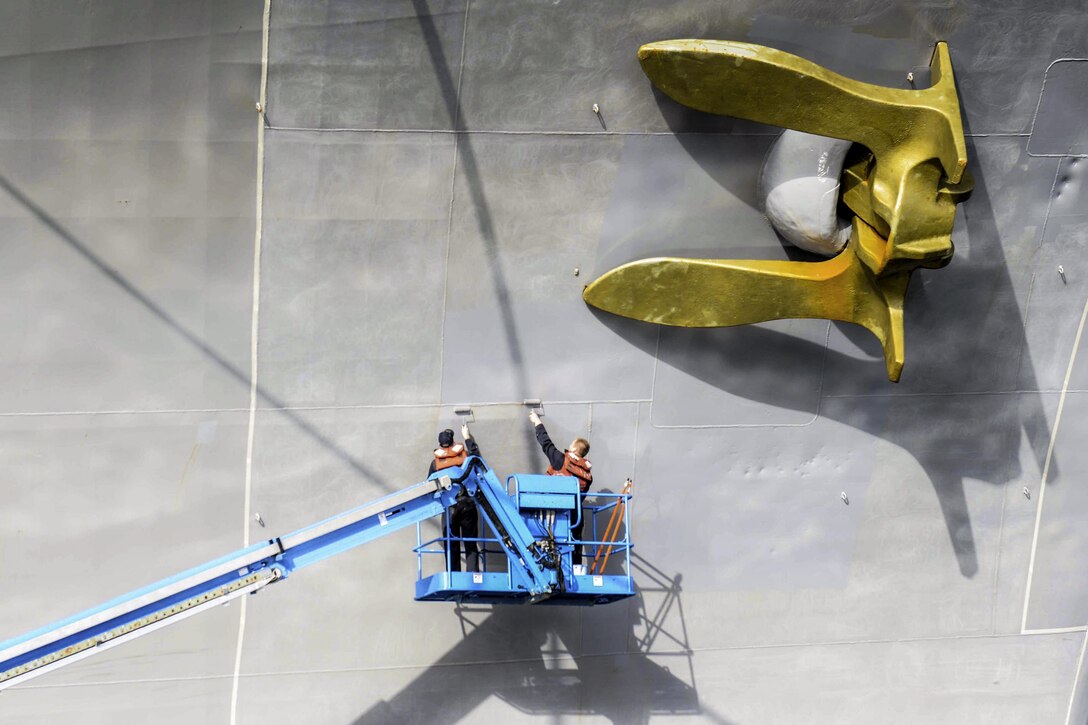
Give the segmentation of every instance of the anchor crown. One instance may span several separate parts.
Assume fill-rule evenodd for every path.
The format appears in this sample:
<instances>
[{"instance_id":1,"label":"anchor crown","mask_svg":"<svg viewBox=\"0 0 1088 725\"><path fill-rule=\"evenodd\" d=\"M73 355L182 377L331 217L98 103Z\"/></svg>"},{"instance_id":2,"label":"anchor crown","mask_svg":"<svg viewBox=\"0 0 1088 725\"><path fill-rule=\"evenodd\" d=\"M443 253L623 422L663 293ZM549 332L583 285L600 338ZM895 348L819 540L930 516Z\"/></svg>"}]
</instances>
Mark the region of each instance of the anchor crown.
<instances>
[{"instance_id":1,"label":"anchor crown","mask_svg":"<svg viewBox=\"0 0 1088 725\"><path fill-rule=\"evenodd\" d=\"M722 327L785 318L822 318L856 323L871 331L882 344L889 380L899 381L904 360L903 299L913 269L945 267L954 255L951 236L956 204L966 199L972 187L957 93L947 43L937 42L930 62L932 86L918 90L889 88L846 78L803 58L773 48L741 42L710 40L672 40L645 44L637 53L644 72L666 95L691 108L854 142L841 177L841 201L853 214L849 242L839 256L823 262L659 258L639 260L606 272L584 289L585 302L609 312L654 323L687 327Z\"/></svg>"}]
</instances>

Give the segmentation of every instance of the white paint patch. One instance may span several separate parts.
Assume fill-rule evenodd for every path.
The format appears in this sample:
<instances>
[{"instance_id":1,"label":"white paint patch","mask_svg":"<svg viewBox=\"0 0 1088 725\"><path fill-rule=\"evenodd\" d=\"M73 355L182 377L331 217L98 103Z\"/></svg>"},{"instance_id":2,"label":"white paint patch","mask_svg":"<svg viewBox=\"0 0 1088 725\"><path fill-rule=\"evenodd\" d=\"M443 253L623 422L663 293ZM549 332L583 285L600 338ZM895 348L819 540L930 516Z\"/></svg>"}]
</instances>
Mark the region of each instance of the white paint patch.
<instances>
[{"instance_id":1,"label":"white paint patch","mask_svg":"<svg viewBox=\"0 0 1088 725\"><path fill-rule=\"evenodd\" d=\"M200 422L198 426L196 443L201 444L209 444L214 442L216 435L218 422L214 420Z\"/></svg>"}]
</instances>

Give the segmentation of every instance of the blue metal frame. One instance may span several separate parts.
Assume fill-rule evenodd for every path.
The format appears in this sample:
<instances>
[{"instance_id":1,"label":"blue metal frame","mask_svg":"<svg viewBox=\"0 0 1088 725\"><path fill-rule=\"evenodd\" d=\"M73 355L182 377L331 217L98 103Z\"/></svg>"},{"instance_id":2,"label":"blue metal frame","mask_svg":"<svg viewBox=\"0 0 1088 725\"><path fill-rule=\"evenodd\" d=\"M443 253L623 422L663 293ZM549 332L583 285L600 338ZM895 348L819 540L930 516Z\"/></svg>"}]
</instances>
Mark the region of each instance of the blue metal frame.
<instances>
[{"instance_id":1,"label":"blue metal frame","mask_svg":"<svg viewBox=\"0 0 1088 725\"><path fill-rule=\"evenodd\" d=\"M630 577L631 567L630 557L632 548L631 538L630 505L631 494L617 493L600 493L593 496L598 499L614 499L609 503L583 507L591 512L593 539L582 543L591 544L595 547L611 545L611 555L624 553L624 569ZM622 501L626 504L624 508L623 528L624 538L609 542L598 540L597 527L597 515L617 507Z\"/></svg>"},{"instance_id":2,"label":"blue metal frame","mask_svg":"<svg viewBox=\"0 0 1088 725\"><path fill-rule=\"evenodd\" d=\"M506 478L506 487L502 486L490 471L482 471L477 477L476 489L486 496L489 507L506 531L518 531L520 545L517 554L504 544L504 537L482 507L481 514L493 536L475 537L452 537L448 529L440 536L424 541L421 528L417 525L417 568L416 599L423 601L455 601L465 603L597 604L614 601L634 595L630 564L631 548L629 506L625 508L621 538L613 542L600 541L596 529L596 515L630 499L630 494L614 493L593 494L594 498L608 502L595 505L585 505L575 478L519 474ZM506 555L506 568L498 571L489 571L484 557L484 572L450 571L448 550L450 541L475 541L485 545L498 543ZM596 547L612 544L612 553L626 563L621 574L575 574L570 558L575 545L584 545L584 559L591 559ZM544 592L530 590L524 581L525 561L542 561L553 540L556 561L543 565L547 584ZM591 539L576 540L571 529L582 519L582 510L593 523ZM424 555L445 557L444 570L424 576ZM459 475L471 476L471 459L464 466L470 473L457 469ZM524 550L529 550L531 559L524 560ZM551 532L545 527L544 520L550 521Z\"/></svg>"}]
</instances>

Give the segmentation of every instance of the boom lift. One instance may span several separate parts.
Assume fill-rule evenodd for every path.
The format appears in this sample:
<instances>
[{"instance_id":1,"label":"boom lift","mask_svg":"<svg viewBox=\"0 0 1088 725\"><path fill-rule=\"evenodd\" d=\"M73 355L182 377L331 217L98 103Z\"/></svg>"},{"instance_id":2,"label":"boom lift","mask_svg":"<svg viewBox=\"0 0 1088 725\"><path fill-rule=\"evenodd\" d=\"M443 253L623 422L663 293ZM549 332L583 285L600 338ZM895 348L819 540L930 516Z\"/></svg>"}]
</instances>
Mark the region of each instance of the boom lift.
<instances>
[{"instance_id":1,"label":"boom lift","mask_svg":"<svg viewBox=\"0 0 1088 725\"><path fill-rule=\"evenodd\" d=\"M502 604L550 604L591 605L624 599L635 594L630 574L629 492L596 494L605 504L583 506L576 478L538 475L513 475L503 484L482 458L473 456L460 466L434 473L427 480L292 533L258 543L0 644L0 690L4 689L247 594L253 594L304 567L415 524L417 528L417 600ZM497 542L506 560L505 569L479 572L452 571L445 548L430 548L439 542L454 540L448 534L423 543L419 524L453 506L459 494L471 498L494 537L477 539L485 544ZM627 566L621 574L589 573L570 564L574 543L570 532L584 514L593 522L591 538L596 539L595 513L607 510L624 519L623 538L618 538L610 520L608 541L583 541L625 555ZM438 572L424 577L424 555L443 555L444 565Z\"/></svg>"}]
</instances>

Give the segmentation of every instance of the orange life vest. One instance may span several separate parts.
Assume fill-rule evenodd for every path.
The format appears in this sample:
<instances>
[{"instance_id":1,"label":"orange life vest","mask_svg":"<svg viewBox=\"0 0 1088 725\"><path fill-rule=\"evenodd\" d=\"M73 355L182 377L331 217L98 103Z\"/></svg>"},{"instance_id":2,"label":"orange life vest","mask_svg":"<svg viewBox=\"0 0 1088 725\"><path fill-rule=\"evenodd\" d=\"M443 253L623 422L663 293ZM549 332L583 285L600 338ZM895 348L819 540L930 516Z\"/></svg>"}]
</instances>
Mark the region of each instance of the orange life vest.
<instances>
[{"instance_id":1,"label":"orange life vest","mask_svg":"<svg viewBox=\"0 0 1088 725\"><path fill-rule=\"evenodd\" d=\"M465 447L459 444L446 448L441 447L434 449L435 465L436 471L455 466L461 465L467 459Z\"/></svg>"},{"instance_id":2,"label":"orange life vest","mask_svg":"<svg viewBox=\"0 0 1088 725\"><path fill-rule=\"evenodd\" d=\"M569 451L564 451L564 461L561 469L557 471L551 466L547 469L547 475L553 475L572 476L578 479L581 493L587 493L592 483L592 476L591 469L592 465L589 460L575 455Z\"/></svg>"}]
</instances>

